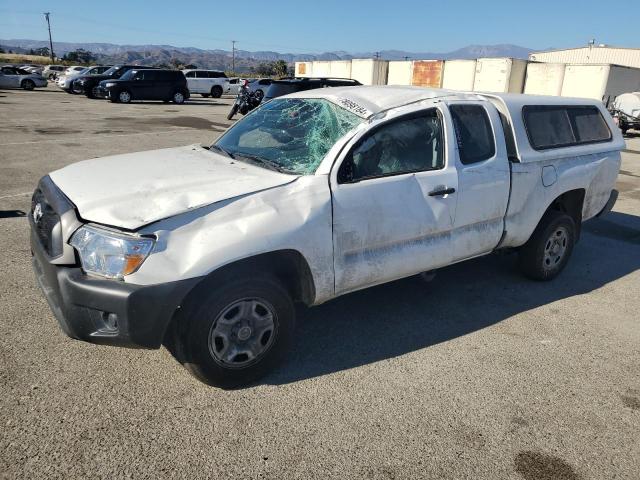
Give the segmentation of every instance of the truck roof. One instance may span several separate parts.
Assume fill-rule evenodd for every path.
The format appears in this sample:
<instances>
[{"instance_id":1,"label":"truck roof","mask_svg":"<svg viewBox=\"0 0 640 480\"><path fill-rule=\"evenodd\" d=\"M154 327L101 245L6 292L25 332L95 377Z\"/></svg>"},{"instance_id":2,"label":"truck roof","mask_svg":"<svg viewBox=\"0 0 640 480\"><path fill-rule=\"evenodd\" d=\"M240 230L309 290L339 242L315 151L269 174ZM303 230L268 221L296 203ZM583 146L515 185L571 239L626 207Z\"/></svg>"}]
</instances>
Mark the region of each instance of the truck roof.
<instances>
[{"instance_id":1,"label":"truck roof","mask_svg":"<svg viewBox=\"0 0 640 480\"><path fill-rule=\"evenodd\" d=\"M287 96L293 98L323 98L347 108L362 117L367 118L380 112L429 99L440 98L445 98L453 100L483 100L491 99L499 101L511 112L519 110L525 105L602 105L599 101L590 99L503 93L464 92L442 89L427 88L410 86L350 86L319 89L297 92Z\"/></svg>"}]
</instances>

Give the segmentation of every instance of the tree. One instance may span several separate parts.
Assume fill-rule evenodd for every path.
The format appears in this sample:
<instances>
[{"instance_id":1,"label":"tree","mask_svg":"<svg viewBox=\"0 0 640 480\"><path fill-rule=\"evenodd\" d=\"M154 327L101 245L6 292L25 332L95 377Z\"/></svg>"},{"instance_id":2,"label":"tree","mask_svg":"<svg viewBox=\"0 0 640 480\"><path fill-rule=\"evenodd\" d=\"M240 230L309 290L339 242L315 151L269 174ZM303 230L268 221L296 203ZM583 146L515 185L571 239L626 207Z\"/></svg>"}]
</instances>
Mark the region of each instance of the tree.
<instances>
[{"instance_id":1,"label":"tree","mask_svg":"<svg viewBox=\"0 0 640 480\"><path fill-rule=\"evenodd\" d=\"M281 77L283 77L287 75L288 66L285 60L278 60L273 63L274 76L275 75Z\"/></svg>"},{"instance_id":2,"label":"tree","mask_svg":"<svg viewBox=\"0 0 640 480\"><path fill-rule=\"evenodd\" d=\"M274 75L273 63L271 62L268 62L264 63L260 63L256 66L255 71L258 75L263 76L270 76Z\"/></svg>"},{"instance_id":3,"label":"tree","mask_svg":"<svg viewBox=\"0 0 640 480\"><path fill-rule=\"evenodd\" d=\"M4 49L1 47L0 48L0 54L6 53Z\"/></svg>"},{"instance_id":4,"label":"tree","mask_svg":"<svg viewBox=\"0 0 640 480\"><path fill-rule=\"evenodd\" d=\"M50 57L50 52L48 47L42 47L34 50L33 50L35 55L44 56L48 57L49 55Z\"/></svg>"},{"instance_id":5,"label":"tree","mask_svg":"<svg viewBox=\"0 0 640 480\"><path fill-rule=\"evenodd\" d=\"M86 63L84 64L90 63L96 60L96 56L92 52L81 49L77 49L77 50L69 52L63 57L63 60L80 63Z\"/></svg>"}]
</instances>

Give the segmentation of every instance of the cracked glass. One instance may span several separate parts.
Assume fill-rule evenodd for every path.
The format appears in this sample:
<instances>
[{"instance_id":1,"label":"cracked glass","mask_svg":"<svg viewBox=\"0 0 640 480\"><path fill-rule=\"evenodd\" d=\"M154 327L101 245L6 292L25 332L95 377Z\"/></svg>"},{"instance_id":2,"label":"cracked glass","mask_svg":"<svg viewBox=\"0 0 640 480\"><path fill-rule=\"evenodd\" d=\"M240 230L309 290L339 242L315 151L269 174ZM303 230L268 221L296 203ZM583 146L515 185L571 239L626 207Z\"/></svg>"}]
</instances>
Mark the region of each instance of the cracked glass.
<instances>
[{"instance_id":1,"label":"cracked glass","mask_svg":"<svg viewBox=\"0 0 640 480\"><path fill-rule=\"evenodd\" d=\"M328 100L319 99L281 98L270 101L250 113L228 130L212 147L224 152L230 156L288 173L307 175L314 173L327 153L337 141L365 120Z\"/></svg>"}]
</instances>

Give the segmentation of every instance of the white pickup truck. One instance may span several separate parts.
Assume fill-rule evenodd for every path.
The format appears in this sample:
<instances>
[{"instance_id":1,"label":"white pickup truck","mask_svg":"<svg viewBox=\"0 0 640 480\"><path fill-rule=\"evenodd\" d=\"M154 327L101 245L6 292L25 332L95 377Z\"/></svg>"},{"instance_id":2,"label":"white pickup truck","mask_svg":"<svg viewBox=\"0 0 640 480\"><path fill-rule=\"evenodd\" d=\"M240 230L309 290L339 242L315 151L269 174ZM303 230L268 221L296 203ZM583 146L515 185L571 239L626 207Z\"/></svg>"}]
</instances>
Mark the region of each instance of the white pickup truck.
<instances>
[{"instance_id":1,"label":"white pickup truck","mask_svg":"<svg viewBox=\"0 0 640 480\"><path fill-rule=\"evenodd\" d=\"M432 270L503 249L517 250L523 273L536 280L550 280L564 268L579 237L582 222L610 210L616 198L615 183L625 142L601 102L581 99L501 94L473 94L407 87L348 87L307 91L271 100L236 123L209 148L198 145L87 160L43 176L33 196L31 215L33 265L40 284L62 328L71 337L95 343L152 348L167 344L198 377L217 386L233 387L257 380L279 359L294 337L294 301L314 306L348 292Z\"/></svg>"}]
</instances>

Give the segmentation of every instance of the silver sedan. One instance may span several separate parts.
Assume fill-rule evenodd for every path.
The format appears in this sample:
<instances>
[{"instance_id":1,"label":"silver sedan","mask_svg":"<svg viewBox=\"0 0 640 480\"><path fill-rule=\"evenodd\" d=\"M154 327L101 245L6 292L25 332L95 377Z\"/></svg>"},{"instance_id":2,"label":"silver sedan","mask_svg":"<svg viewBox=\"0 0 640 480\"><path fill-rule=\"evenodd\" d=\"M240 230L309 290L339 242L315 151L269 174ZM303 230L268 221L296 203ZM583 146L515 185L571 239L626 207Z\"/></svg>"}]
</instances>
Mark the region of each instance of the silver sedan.
<instances>
[{"instance_id":1,"label":"silver sedan","mask_svg":"<svg viewBox=\"0 0 640 480\"><path fill-rule=\"evenodd\" d=\"M22 88L26 90L32 90L37 87L47 87L47 81L41 74L34 74L17 67L7 66L0 67L0 88Z\"/></svg>"}]
</instances>

